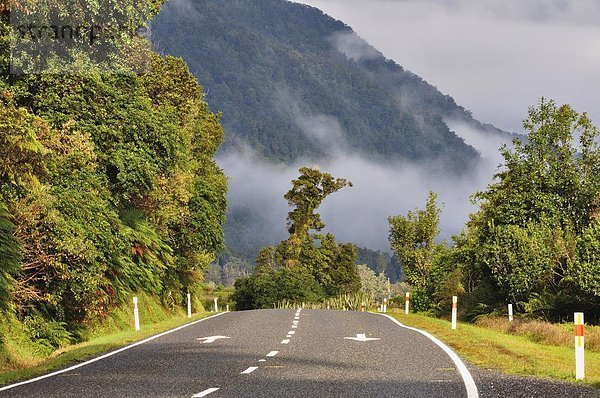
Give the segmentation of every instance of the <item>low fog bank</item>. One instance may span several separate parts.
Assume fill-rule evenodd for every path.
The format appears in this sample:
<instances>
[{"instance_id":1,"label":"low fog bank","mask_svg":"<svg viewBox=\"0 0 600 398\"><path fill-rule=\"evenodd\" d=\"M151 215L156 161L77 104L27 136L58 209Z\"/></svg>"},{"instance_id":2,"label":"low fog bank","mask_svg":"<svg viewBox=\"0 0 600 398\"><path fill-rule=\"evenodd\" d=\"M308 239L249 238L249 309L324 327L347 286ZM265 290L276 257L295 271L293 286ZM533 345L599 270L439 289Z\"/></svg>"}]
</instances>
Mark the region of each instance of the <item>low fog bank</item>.
<instances>
[{"instance_id":1,"label":"low fog bank","mask_svg":"<svg viewBox=\"0 0 600 398\"><path fill-rule=\"evenodd\" d=\"M475 210L469 199L472 194L484 188L491 182L500 161L497 150L502 143L494 137L486 137L461 125L452 125L454 131L481 152L483 159L476 170L467 171L460 177L431 169L425 165L420 166L398 162L382 164L371 161L360 155L334 151L330 159L320 163L300 161L293 165L275 165L259 158L249 149L221 156L218 162L230 178L229 202L231 207L245 207L262 216L273 228L274 236L285 237L286 214L290 210L282 196L292 187L290 181L298 176L298 169L303 166L317 166L320 170L331 173L335 177L345 178L353 182L354 186L334 194L326 200L320 210L323 219L327 226L326 231L331 232L340 240L375 249L389 251L387 218L391 215L405 214L416 207L424 208L429 191L438 192L443 208L441 219L442 239L449 239L452 235L460 232L470 213Z\"/></svg>"}]
</instances>

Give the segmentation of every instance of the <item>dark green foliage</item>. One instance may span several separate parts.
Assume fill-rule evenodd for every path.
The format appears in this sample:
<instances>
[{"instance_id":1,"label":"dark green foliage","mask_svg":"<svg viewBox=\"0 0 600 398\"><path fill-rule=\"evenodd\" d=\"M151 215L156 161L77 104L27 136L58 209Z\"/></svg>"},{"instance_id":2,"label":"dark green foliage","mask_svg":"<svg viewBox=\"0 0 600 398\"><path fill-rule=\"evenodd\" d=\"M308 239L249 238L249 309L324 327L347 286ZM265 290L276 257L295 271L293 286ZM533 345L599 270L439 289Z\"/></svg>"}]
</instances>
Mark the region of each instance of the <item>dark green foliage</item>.
<instances>
[{"instance_id":1,"label":"dark green foliage","mask_svg":"<svg viewBox=\"0 0 600 398\"><path fill-rule=\"evenodd\" d=\"M439 217L441 210L437 204L437 195L431 192L425 210L417 210L409 212L407 216L395 216L389 218L390 230L390 243L406 273L408 283L415 288L426 289L431 283L431 273L441 247L435 240L439 233Z\"/></svg>"},{"instance_id":2,"label":"dark green foliage","mask_svg":"<svg viewBox=\"0 0 600 398\"><path fill-rule=\"evenodd\" d=\"M334 179L330 174L321 172L315 168L310 168L304 167L299 170L301 175L298 179L292 181L292 189L285 194L284 198L294 210L288 213L288 231L290 235L285 246L285 267L293 267L297 265L299 260L303 244L309 240L310 231L321 231L325 226L320 217L315 211L321 204L326 197L338 191L346 186L352 187L352 183L340 178Z\"/></svg>"},{"instance_id":3,"label":"dark green foliage","mask_svg":"<svg viewBox=\"0 0 600 398\"><path fill-rule=\"evenodd\" d=\"M318 159L328 155L330 148L307 134L301 121L323 114L337 118L345 134L344 139L350 148L375 159L399 159L422 162L441 161L448 169L460 172L471 167L478 158L477 152L450 131L443 118L457 119L490 134L504 134L491 126L483 126L451 98L391 61L371 47L362 48L369 56L358 60L347 57L336 48L336 37L354 35L350 28L312 7L280 0L249 1L241 0L195 0L183 6L177 2L167 3L152 25L154 46L160 51L182 57L189 63L192 71L208 89L209 102L224 112L223 122L229 134L225 147L234 148L241 142L247 143L263 157L288 162L302 158ZM257 110L269 117L257 117Z\"/></svg>"},{"instance_id":4,"label":"dark green foliage","mask_svg":"<svg viewBox=\"0 0 600 398\"><path fill-rule=\"evenodd\" d=\"M385 252L370 250L372 249L358 247L357 250L358 255L356 264L365 264L378 275L384 273L391 283L401 282L405 280L404 272L401 265L398 261L395 255L391 256Z\"/></svg>"},{"instance_id":5,"label":"dark green foliage","mask_svg":"<svg viewBox=\"0 0 600 398\"><path fill-rule=\"evenodd\" d=\"M408 218L392 218L391 242L406 269L409 283L424 297L432 301L428 308L435 308L435 302L443 302L442 312L447 307L450 294L463 294L462 309L468 319L504 310L507 303L515 304L517 311L551 320L571 319L573 312L585 310L588 321L600 322L600 294L597 264L600 258L600 235L598 231L600 188L600 135L585 114L580 115L567 105L557 106L551 101L542 100L539 107L532 108L524 125L530 134L527 142L514 141L514 149L502 148L505 166L497 176L497 181L486 190L475 195L481 210L472 215L463 233L455 238L455 247L432 251L437 230L426 215L436 213L428 211L409 214Z\"/></svg>"},{"instance_id":6,"label":"dark green foliage","mask_svg":"<svg viewBox=\"0 0 600 398\"><path fill-rule=\"evenodd\" d=\"M181 305L186 292L200 289L204 271L224 247L222 225L225 220L227 180L213 158L224 136L219 117L208 109L202 89L181 59L159 56L151 51L144 38L112 42L126 61L146 65L137 73L105 73L91 62L96 54L79 54L86 73L54 73L31 75L2 75L0 82L0 259L0 305L13 307L18 318L30 325L32 337L49 340L49 346L56 348L68 340L60 330L74 330L95 320L105 318L110 310L133 292L144 292L162 299L162 303L172 307ZM7 23L8 11L2 9L0 59L5 67L9 55L6 44L11 33ZM72 12L74 18L93 5L83 0ZM143 1L150 14L157 12L159 1ZM134 2L126 1L117 6L135 14Z\"/></svg>"},{"instance_id":7,"label":"dark green foliage","mask_svg":"<svg viewBox=\"0 0 600 398\"><path fill-rule=\"evenodd\" d=\"M283 269L277 272L256 275L246 278L239 279L235 284L236 289L232 297L236 304L236 309L241 310L247 310L261 308L272 308L277 303L283 300L291 300L295 302L315 302L320 300L325 296L322 288L311 273L300 267L288 269Z\"/></svg>"},{"instance_id":8,"label":"dark green foliage","mask_svg":"<svg viewBox=\"0 0 600 398\"><path fill-rule=\"evenodd\" d=\"M4 204L0 201L0 309L4 309L9 301L11 284L14 276L16 275L19 268L21 259L20 246L14 235L14 225L11 220L11 217Z\"/></svg>"},{"instance_id":9,"label":"dark green foliage","mask_svg":"<svg viewBox=\"0 0 600 398\"><path fill-rule=\"evenodd\" d=\"M353 186L344 179L335 179L330 174L321 172L317 169L301 168L299 178L292 181L292 188L284 197L293 208L288 217L288 223L290 238L276 246L263 248L256 257L255 275L238 280L235 285L236 291L233 297L238 309L271 308L278 302L286 300L293 302L313 302L320 301L327 297L331 297L359 292L360 286L360 277L356 266L357 250L353 244L338 244L332 234L321 235L312 233L323 229L325 225L316 211L326 197L348 185Z\"/></svg>"}]
</instances>

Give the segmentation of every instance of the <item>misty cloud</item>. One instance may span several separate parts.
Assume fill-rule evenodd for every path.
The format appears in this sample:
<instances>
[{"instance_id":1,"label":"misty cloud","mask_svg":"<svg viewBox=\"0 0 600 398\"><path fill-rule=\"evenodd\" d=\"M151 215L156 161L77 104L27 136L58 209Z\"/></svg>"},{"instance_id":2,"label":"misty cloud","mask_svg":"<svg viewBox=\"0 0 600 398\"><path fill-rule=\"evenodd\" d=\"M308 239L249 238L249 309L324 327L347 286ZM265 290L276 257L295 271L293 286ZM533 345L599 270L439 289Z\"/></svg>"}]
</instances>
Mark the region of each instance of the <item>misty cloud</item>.
<instances>
[{"instance_id":1,"label":"misty cloud","mask_svg":"<svg viewBox=\"0 0 600 398\"><path fill-rule=\"evenodd\" d=\"M376 59L382 56L382 54L374 48L366 41L353 32L338 32L332 36L331 41L339 52L345 54L347 58L357 61L365 60Z\"/></svg>"},{"instance_id":2,"label":"misty cloud","mask_svg":"<svg viewBox=\"0 0 600 398\"><path fill-rule=\"evenodd\" d=\"M474 210L469 200L470 195L483 188L491 182L495 167L492 162L482 162L481 168L460 178L434 173L424 166L416 166L398 162L382 164L374 162L357 155L346 155L339 153L318 164L320 169L353 182L354 187L345 189L333 195L324 202L321 213L328 230L340 239L376 249L389 250L387 217L393 215L404 214L416 207L423 207L430 190L437 192L444 207L441 219L442 236L447 239L460 232L470 213ZM241 152L220 157L219 162L231 180L230 189L230 206L241 206L251 209L266 218L278 236L285 237L285 218L289 209L282 196L292 187L290 181L298 176L298 169L303 166L315 166L314 161L299 162L291 166L274 165L258 158L252 151Z\"/></svg>"},{"instance_id":3,"label":"misty cloud","mask_svg":"<svg viewBox=\"0 0 600 398\"><path fill-rule=\"evenodd\" d=\"M358 34L389 58L422 77L445 93L454 97L459 104L472 111L477 119L517 133L522 132L522 119L526 116L528 107L535 104L542 96L573 105L579 112L588 111L596 125L600 124L600 45L600 2L595 0L490 0L482 1L460 0L301 0L350 25Z\"/></svg>"},{"instance_id":4,"label":"misty cloud","mask_svg":"<svg viewBox=\"0 0 600 398\"><path fill-rule=\"evenodd\" d=\"M504 144L511 145L505 138L497 135L487 134L472 127L461 121L451 120L445 120L446 123L451 131L452 131L464 140L466 144L470 145L478 151L483 159L488 163L499 165L504 160L499 150Z\"/></svg>"}]
</instances>

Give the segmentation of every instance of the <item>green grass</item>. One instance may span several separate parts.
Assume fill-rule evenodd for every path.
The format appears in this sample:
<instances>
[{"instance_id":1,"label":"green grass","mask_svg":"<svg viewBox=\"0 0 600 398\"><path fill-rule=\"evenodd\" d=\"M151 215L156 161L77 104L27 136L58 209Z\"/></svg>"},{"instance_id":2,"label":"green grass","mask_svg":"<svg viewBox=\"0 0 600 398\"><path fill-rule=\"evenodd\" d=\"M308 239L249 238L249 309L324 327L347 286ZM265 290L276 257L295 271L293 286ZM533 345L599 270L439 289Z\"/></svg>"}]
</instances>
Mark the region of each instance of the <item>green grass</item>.
<instances>
[{"instance_id":1,"label":"green grass","mask_svg":"<svg viewBox=\"0 0 600 398\"><path fill-rule=\"evenodd\" d=\"M418 314L405 315L396 312L391 315L405 325L415 327L426 331L434 335L451 347L463 358L480 368L498 371L510 374L563 380L575 383L574 347L561 347L537 343L524 336L517 336L493 330L470 324L459 323L456 331L451 331L451 322ZM600 388L600 353L586 351L586 378L584 383Z\"/></svg>"},{"instance_id":2,"label":"green grass","mask_svg":"<svg viewBox=\"0 0 600 398\"><path fill-rule=\"evenodd\" d=\"M13 319L6 322L0 329L5 334L2 338L4 343L0 350L0 385L7 384L39 376L97 356L104 353L144 339L160 333L199 319L204 318L211 314L202 310L188 319L183 310L171 311L165 309L154 299L140 295L140 307L141 332L136 332L133 327L132 310L127 306L115 309L105 321L87 330L88 336L86 341L59 349L49 354L36 345L35 341L28 340L24 334L20 324Z\"/></svg>"}]
</instances>

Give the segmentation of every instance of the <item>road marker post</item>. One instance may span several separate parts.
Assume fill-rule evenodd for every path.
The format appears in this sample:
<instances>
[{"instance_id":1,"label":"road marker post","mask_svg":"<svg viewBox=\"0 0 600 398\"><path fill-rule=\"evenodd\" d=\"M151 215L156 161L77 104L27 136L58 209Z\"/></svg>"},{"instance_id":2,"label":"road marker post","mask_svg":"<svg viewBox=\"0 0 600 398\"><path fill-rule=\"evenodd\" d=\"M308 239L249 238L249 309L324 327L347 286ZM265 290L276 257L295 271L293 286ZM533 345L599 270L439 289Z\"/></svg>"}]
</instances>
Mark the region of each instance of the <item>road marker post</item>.
<instances>
[{"instance_id":1,"label":"road marker post","mask_svg":"<svg viewBox=\"0 0 600 398\"><path fill-rule=\"evenodd\" d=\"M514 318L513 313L513 306L512 304L508 304L508 312L509 322L513 322Z\"/></svg>"},{"instance_id":2,"label":"road marker post","mask_svg":"<svg viewBox=\"0 0 600 398\"><path fill-rule=\"evenodd\" d=\"M361 312L365 312L366 306L364 302L362 302L361 305Z\"/></svg>"},{"instance_id":3,"label":"road marker post","mask_svg":"<svg viewBox=\"0 0 600 398\"><path fill-rule=\"evenodd\" d=\"M189 292L187 295L187 317L190 318L192 317L191 302L191 295Z\"/></svg>"},{"instance_id":4,"label":"road marker post","mask_svg":"<svg viewBox=\"0 0 600 398\"><path fill-rule=\"evenodd\" d=\"M230 309L228 303L226 306L226 312L230 312Z\"/></svg>"},{"instance_id":5,"label":"road marker post","mask_svg":"<svg viewBox=\"0 0 600 398\"><path fill-rule=\"evenodd\" d=\"M214 300L214 312L218 312L219 311L218 304L218 298L215 297Z\"/></svg>"},{"instance_id":6,"label":"road marker post","mask_svg":"<svg viewBox=\"0 0 600 398\"><path fill-rule=\"evenodd\" d=\"M584 313L574 313L575 328L574 332L575 338L575 351L576 373L576 380L583 380L585 377L584 335Z\"/></svg>"},{"instance_id":7,"label":"road marker post","mask_svg":"<svg viewBox=\"0 0 600 398\"><path fill-rule=\"evenodd\" d=\"M408 292L406 292L405 297L405 315L407 315L409 314L410 298L410 293Z\"/></svg>"},{"instance_id":8,"label":"road marker post","mask_svg":"<svg viewBox=\"0 0 600 398\"><path fill-rule=\"evenodd\" d=\"M383 307L383 313L387 313L387 308L388 298L384 298Z\"/></svg>"},{"instance_id":9,"label":"road marker post","mask_svg":"<svg viewBox=\"0 0 600 398\"><path fill-rule=\"evenodd\" d=\"M136 331L140 331L140 323L139 316L138 303L138 299L137 297L133 297L134 311L134 321L135 329Z\"/></svg>"},{"instance_id":10,"label":"road marker post","mask_svg":"<svg viewBox=\"0 0 600 398\"><path fill-rule=\"evenodd\" d=\"M457 304L458 298L457 296L453 296L452 299L452 330L456 330L457 328Z\"/></svg>"}]
</instances>

